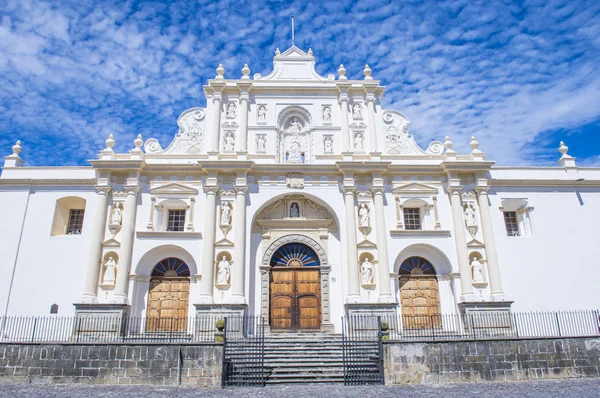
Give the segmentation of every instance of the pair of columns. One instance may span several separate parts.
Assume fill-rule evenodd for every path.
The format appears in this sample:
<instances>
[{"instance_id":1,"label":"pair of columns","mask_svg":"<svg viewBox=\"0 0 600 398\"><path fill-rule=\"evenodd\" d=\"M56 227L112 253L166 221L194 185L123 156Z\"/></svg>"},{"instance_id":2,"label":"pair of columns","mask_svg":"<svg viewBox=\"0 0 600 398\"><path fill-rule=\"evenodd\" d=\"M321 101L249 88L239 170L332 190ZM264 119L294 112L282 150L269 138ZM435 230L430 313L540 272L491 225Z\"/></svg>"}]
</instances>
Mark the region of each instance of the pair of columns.
<instances>
[{"instance_id":1,"label":"pair of columns","mask_svg":"<svg viewBox=\"0 0 600 398\"><path fill-rule=\"evenodd\" d=\"M359 277L360 273L358 263L357 240L357 232L355 197L355 187L346 187L344 190L344 195L346 222L348 278L348 302L356 302L360 297L360 290ZM372 191L374 195L374 201L377 243L378 267L378 283L380 300L384 302L392 300L389 276L389 264L384 209L384 187L374 187Z\"/></svg>"},{"instance_id":2,"label":"pair of columns","mask_svg":"<svg viewBox=\"0 0 600 398\"><path fill-rule=\"evenodd\" d=\"M341 112L342 144L343 148L343 152L354 152L353 142L354 138L349 127L349 116L348 95L346 92L342 92L339 97L339 101ZM376 127L375 108L375 103L376 99L374 94L370 93L366 97L369 128L369 146L370 152L378 152Z\"/></svg>"},{"instance_id":3,"label":"pair of columns","mask_svg":"<svg viewBox=\"0 0 600 398\"><path fill-rule=\"evenodd\" d=\"M132 254L135 232L135 221L137 209L137 195L140 188L136 187L125 187L126 196L123 214L121 233L121 243L117 268L117 275L113 298L114 302L118 304L128 304L128 276L130 272ZM98 201L93 224L95 228L91 232L91 239L92 245L89 252L85 275L82 299L83 303L97 303L97 289L101 268L102 243L104 239L108 206L108 195L110 191L110 186L97 187Z\"/></svg>"},{"instance_id":4,"label":"pair of columns","mask_svg":"<svg viewBox=\"0 0 600 398\"><path fill-rule=\"evenodd\" d=\"M249 100L248 87L243 87L240 99L240 124L239 131L236 137L235 144L235 150L238 152L247 152L248 114ZM213 95L213 110L212 121L213 121L210 148L212 152L219 152L221 143L220 132L222 101L222 96L220 92L215 92Z\"/></svg>"},{"instance_id":5,"label":"pair of columns","mask_svg":"<svg viewBox=\"0 0 600 398\"><path fill-rule=\"evenodd\" d=\"M459 269L461 286L461 299L464 301L471 301L474 299L473 292L473 284L471 266L469 261L466 238L461 197L462 187L458 186L451 186L449 188L453 220L453 224ZM479 185L475 189L478 194L478 203L480 211L482 232L484 240L484 245L488 267L490 290L492 300L503 297L503 292L500 275L495 242L492 226L489 204L489 200L487 195L488 187Z\"/></svg>"},{"instance_id":6,"label":"pair of columns","mask_svg":"<svg viewBox=\"0 0 600 398\"><path fill-rule=\"evenodd\" d=\"M234 245L233 262L231 274L232 298L235 304L245 304L245 255L246 233L246 200L247 186L235 186L236 198L234 212ZM201 292L198 300L198 304L210 304L214 303L213 294L215 277L214 273L216 260L215 255L216 219L217 215L216 196L219 188L215 185L206 187L206 206L205 227L202 266Z\"/></svg>"}]
</instances>

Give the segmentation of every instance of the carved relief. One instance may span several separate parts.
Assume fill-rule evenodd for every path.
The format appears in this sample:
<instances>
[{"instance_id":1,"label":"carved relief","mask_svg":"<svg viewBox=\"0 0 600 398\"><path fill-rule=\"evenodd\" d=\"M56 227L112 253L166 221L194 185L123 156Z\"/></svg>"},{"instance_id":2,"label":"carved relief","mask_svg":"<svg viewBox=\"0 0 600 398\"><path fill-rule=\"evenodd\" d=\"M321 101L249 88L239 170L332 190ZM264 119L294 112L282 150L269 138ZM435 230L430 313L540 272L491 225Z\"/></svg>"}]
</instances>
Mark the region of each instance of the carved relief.
<instances>
[{"instance_id":1,"label":"carved relief","mask_svg":"<svg viewBox=\"0 0 600 398\"><path fill-rule=\"evenodd\" d=\"M235 102L231 101L227 103L226 110L226 118L228 119L232 119L236 118L237 114L237 105Z\"/></svg>"},{"instance_id":2,"label":"carved relief","mask_svg":"<svg viewBox=\"0 0 600 398\"><path fill-rule=\"evenodd\" d=\"M276 146L278 152L277 154L280 163L290 163L294 164L309 163L314 160L311 120L309 112L304 108L297 106L292 106L283 110L278 117L278 130Z\"/></svg>"},{"instance_id":3,"label":"carved relief","mask_svg":"<svg viewBox=\"0 0 600 398\"><path fill-rule=\"evenodd\" d=\"M326 135L323 137L324 147L324 153L328 154L329 153L333 153L333 136L331 135Z\"/></svg>"},{"instance_id":4,"label":"carved relief","mask_svg":"<svg viewBox=\"0 0 600 398\"><path fill-rule=\"evenodd\" d=\"M266 134L257 134L256 137L256 152L259 153L266 153Z\"/></svg>"},{"instance_id":5,"label":"carved relief","mask_svg":"<svg viewBox=\"0 0 600 398\"><path fill-rule=\"evenodd\" d=\"M322 107L322 116L323 124L327 124L325 125L331 124L332 120L332 111L331 106L327 105Z\"/></svg>"},{"instance_id":6,"label":"carved relief","mask_svg":"<svg viewBox=\"0 0 600 398\"><path fill-rule=\"evenodd\" d=\"M289 173L286 177L286 184L288 188L297 188L299 189L304 188L304 178L302 173Z\"/></svg>"},{"instance_id":7,"label":"carved relief","mask_svg":"<svg viewBox=\"0 0 600 398\"><path fill-rule=\"evenodd\" d=\"M292 213L291 206L295 203L298 209L298 217L309 219L317 219L322 220L331 218L328 210L324 207L315 202L300 195L288 195L281 199L270 204L261 211L257 216L257 220L273 220L290 218Z\"/></svg>"},{"instance_id":8,"label":"carved relief","mask_svg":"<svg viewBox=\"0 0 600 398\"><path fill-rule=\"evenodd\" d=\"M352 115L354 120L361 120L363 119L362 108L362 104L358 103L356 103L352 105Z\"/></svg>"},{"instance_id":9,"label":"carved relief","mask_svg":"<svg viewBox=\"0 0 600 398\"><path fill-rule=\"evenodd\" d=\"M260 124L266 124L267 118L267 106L265 105L259 105L257 109L257 123Z\"/></svg>"}]
</instances>

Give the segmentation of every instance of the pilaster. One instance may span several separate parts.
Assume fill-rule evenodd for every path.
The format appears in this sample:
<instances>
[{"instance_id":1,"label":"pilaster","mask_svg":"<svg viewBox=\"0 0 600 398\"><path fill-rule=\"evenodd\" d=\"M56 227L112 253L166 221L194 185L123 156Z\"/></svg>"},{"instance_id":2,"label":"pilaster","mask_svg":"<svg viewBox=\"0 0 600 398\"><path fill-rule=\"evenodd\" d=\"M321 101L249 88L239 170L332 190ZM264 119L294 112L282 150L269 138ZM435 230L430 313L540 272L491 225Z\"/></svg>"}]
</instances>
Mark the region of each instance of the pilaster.
<instances>
[{"instance_id":1,"label":"pilaster","mask_svg":"<svg viewBox=\"0 0 600 398\"><path fill-rule=\"evenodd\" d=\"M464 229L464 224L461 197L462 187L458 179L451 179L447 189L450 194L453 221L453 225L459 270L460 274L461 288L461 301L473 301L473 291L471 269L469 262L466 240Z\"/></svg>"},{"instance_id":2,"label":"pilaster","mask_svg":"<svg viewBox=\"0 0 600 398\"><path fill-rule=\"evenodd\" d=\"M205 184L206 199L205 210L205 226L203 244L202 271L200 294L195 302L198 304L213 304L213 299L214 278L215 258L215 245L214 247L216 232L216 196L219 189L217 182L217 172L210 171Z\"/></svg>"},{"instance_id":3,"label":"pilaster","mask_svg":"<svg viewBox=\"0 0 600 398\"><path fill-rule=\"evenodd\" d=\"M232 298L235 304L243 304L246 302L245 295L245 286L246 232L246 194L248 189L247 185L246 172L238 172L234 188L236 193L235 221L234 226L234 248L232 278Z\"/></svg>"}]
</instances>

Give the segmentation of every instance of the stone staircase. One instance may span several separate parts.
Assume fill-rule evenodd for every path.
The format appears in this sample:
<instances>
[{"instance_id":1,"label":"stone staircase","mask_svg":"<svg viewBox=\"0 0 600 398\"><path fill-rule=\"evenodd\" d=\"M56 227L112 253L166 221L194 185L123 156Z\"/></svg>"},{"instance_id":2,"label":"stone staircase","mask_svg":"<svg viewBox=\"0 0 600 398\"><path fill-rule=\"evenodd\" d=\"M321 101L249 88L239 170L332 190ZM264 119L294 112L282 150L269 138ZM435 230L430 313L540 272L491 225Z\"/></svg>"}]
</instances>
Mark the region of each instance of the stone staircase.
<instances>
[{"instance_id":1,"label":"stone staircase","mask_svg":"<svg viewBox=\"0 0 600 398\"><path fill-rule=\"evenodd\" d=\"M265 336L263 367L266 385L301 383L344 383L343 341L341 336L337 335L290 333L273 333ZM232 364L231 382L242 385L256 377L261 368L257 364L257 346L250 345L243 341L232 341L227 343L227 348L224 359ZM360 375L361 384L378 384L379 378L378 362L379 354L378 342L374 341L354 342L347 351L351 353L352 366L346 370L351 374Z\"/></svg>"}]
</instances>

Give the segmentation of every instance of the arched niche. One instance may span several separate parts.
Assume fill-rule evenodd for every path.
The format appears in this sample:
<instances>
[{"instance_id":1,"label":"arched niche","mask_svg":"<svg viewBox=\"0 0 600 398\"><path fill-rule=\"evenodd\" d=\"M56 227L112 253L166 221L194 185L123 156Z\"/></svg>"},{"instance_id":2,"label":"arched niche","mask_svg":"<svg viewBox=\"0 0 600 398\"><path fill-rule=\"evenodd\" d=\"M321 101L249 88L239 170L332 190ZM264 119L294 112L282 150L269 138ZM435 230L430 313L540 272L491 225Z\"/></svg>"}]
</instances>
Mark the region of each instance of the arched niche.
<instances>
[{"instance_id":1,"label":"arched niche","mask_svg":"<svg viewBox=\"0 0 600 398\"><path fill-rule=\"evenodd\" d=\"M299 106L290 106L283 109L279 114L277 120L277 133L276 138L277 158L280 163L300 164L307 163L312 163L314 159L313 124L311 114L306 108Z\"/></svg>"},{"instance_id":2,"label":"arched niche","mask_svg":"<svg viewBox=\"0 0 600 398\"><path fill-rule=\"evenodd\" d=\"M86 200L80 197L70 196L58 199L56 203L51 232L51 236L62 235L79 235L82 233L83 223L83 219L85 212L86 204ZM73 223L81 223L77 225Z\"/></svg>"}]
</instances>

